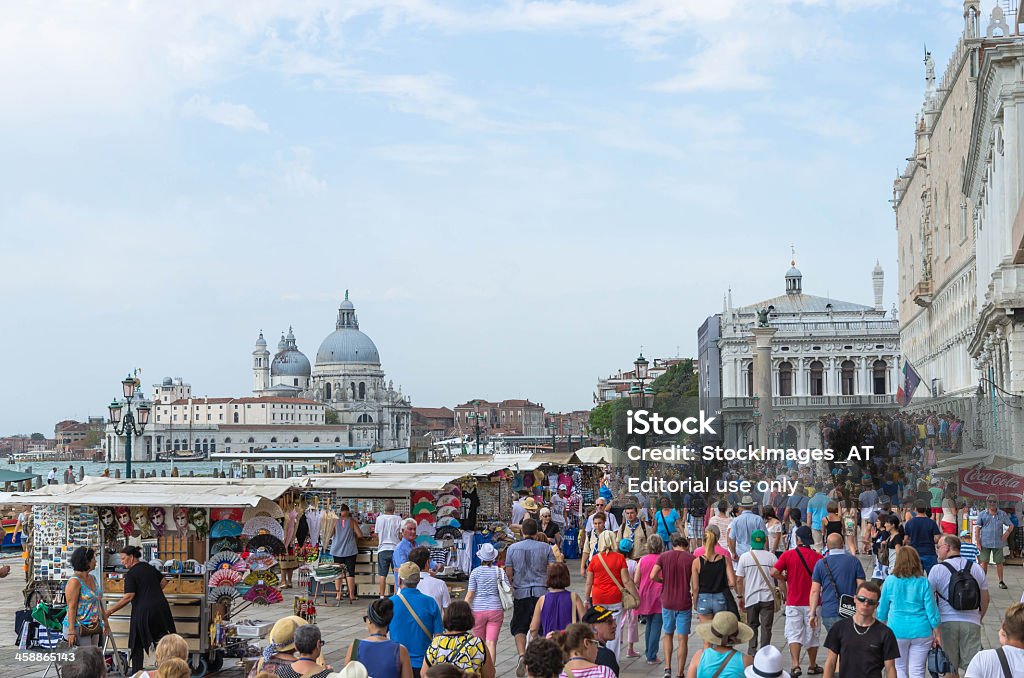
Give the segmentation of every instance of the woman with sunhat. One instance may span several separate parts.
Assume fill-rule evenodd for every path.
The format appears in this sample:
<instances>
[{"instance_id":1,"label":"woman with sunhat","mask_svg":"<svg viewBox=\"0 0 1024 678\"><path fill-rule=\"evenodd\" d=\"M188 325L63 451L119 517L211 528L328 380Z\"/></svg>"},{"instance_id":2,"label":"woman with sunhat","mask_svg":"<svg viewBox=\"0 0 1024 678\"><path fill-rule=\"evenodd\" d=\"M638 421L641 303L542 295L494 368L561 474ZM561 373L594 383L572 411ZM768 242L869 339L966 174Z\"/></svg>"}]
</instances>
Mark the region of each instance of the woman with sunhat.
<instances>
[{"instance_id":1,"label":"woman with sunhat","mask_svg":"<svg viewBox=\"0 0 1024 678\"><path fill-rule=\"evenodd\" d=\"M791 674L783 669L783 656L779 649L772 645L768 645L761 648L754 656L751 665L745 668L744 678L791 678Z\"/></svg>"},{"instance_id":2,"label":"woman with sunhat","mask_svg":"<svg viewBox=\"0 0 1024 678\"><path fill-rule=\"evenodd\" d=\"M498 556L497 550L492 543L483 543L476 553L481 562L480 566L473 569L469 577L465 601L470 604L474 615L473 635L483 640L495 664L497 643L504 617L504 611L498 591L499 580L506 586L511 586L503 569L493 566Z\"/></svg>"},{"instance_id":3,"label":"woman with sunhat","mask_svg":"<svg viewBox=\"0 0 1024 678\"><path fill-rule=\"evenodd\" d=\"M270 641L256 667L255 673L262 671L276 673L278 668L289 667L298 659L295 650L295 630L299 627L309 623L300 617L292 615L279 619L272 628L268 637Z\"/></svg>"},{"instance_id":4,"label":"woman with sunhat","mask_svg":"<svg viewBox=\"0 0 1024 678\"><path fill-rule=\"evenodd\" d=\"M745 624L739 622L737 616L731 612L722 611L715 614L711 622L699 623L696 628L696 634L709 645L697 651L689 665L685 678L745 678L745 668L753 663L752 658L734 647L748 642L753 636L753 630Z\"/></svg>"}]
</instances>

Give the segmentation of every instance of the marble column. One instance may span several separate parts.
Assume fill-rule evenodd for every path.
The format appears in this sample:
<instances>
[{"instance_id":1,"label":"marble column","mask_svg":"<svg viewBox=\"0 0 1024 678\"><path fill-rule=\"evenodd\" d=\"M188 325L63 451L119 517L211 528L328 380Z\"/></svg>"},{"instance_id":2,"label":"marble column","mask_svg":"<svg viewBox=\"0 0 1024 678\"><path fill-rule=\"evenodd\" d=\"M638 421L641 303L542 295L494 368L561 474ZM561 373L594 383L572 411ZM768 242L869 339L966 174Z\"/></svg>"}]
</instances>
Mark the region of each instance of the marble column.
<instances>
[{"instance_id":1,"label":"marble column","mask_svg":"<svg viewBox=\"0 0 1024 678\"><path fill-rule=\"evenodd\" d=\"M767 429L773 413L772 396L771 341L777 330L772 327L757 327L752 330L753 334L753 350L755 355L754 368L754 380L755 394L759 399L758 405L761 416L758 428L757 443L761 445L767 445L769 441Z\"/></svg>"}]
</instances>

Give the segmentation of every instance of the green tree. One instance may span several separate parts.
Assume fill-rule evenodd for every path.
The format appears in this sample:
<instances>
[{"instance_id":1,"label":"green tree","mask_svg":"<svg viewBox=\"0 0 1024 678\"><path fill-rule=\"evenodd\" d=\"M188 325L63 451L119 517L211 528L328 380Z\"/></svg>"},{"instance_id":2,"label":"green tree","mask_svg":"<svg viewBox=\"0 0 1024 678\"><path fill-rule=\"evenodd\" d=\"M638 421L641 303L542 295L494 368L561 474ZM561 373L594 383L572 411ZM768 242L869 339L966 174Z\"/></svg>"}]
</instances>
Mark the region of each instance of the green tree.
<instances>
[{"instance_id":1,"label":"green tree","mask_svg":"<svg viewBox=\"0 0 1024 678\"><path fill-rule=\"evenodd\" d=\"M336 425L340 423L338 413L336 410L330 408L326 408L325 413L325 424L330 425Z\"/></svg>"},{"instance_id":2,"label":"green tree","mask_svg":"<svg viewBox=\"0 0 1024 678\"><path fill-rule=\"evenodd\" d=\"M46 439L46 436L44 434L36 432L31 434L30 439L34 441L41 441Z\"/></svg>"},{"instance_id":3,"label":"green tree","mask_svg":"<svg viewBox=\"0 0 1024 678\"><path fill-rule=\"evenodd\" d=\"M86 433L84 443L86 448L92 448L99 445L103 436L102 432L97 430L91 430Z\"/></svg>"}]
</instances>

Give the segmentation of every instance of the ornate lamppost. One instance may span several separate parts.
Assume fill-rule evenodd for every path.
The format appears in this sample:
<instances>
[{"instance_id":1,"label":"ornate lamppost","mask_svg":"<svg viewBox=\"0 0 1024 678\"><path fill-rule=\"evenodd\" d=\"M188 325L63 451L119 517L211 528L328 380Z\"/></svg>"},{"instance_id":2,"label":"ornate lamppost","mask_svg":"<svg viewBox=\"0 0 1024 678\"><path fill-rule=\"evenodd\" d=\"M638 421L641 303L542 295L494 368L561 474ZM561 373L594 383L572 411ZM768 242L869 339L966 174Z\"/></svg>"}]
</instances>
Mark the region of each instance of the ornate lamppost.
<instances>
[{"instance_id":1,"label":"ornate lamppost","mask_svg":"<svg viewBox=\"0 0 1024 678\"><path fill-rule=\"evenodd\" d=\"M474 412L469 414L467 417L474 421L476 442L476 454L481 455L481 441L480 422L485 419L485 415L479 412L479 407L480 401L474 401Z\"/></svg>"},{"instance_id":2,"label":"ornate lamppost","mask_svg":"<svg viewBox=\"0 0 1024 678\"><path fill-rule=\"evenodd\" d=\"M641 353L634 363L634 381L629 391L629 396L634 409L651 410L654 404L654 389L650 386L646 385L649 375L648 367L649 363ZM645 453L641 458L641 475L646 477L647 463ZM646 434L639 434L639 441L641 450L646 449Z\"/></svg>"},{"instance_id":3,"label":"ornate lamppost","mask_svg":"<svg viewBox=\"0 0 1024 678\"><path fill-rule=\"evenodd\" d=\"M140 383L137 377L129 375L126 379L122 381L123 394L125 401L124 406L114 398L108 409L110 421L116 435L125 437L125 446L126 478L132 478L132 448L133 438L142 435L149 418L151 408L139 394L139 399L134 408L138 416L137 421L132 407L132 403Z\"/></svg>"}]
</instances>

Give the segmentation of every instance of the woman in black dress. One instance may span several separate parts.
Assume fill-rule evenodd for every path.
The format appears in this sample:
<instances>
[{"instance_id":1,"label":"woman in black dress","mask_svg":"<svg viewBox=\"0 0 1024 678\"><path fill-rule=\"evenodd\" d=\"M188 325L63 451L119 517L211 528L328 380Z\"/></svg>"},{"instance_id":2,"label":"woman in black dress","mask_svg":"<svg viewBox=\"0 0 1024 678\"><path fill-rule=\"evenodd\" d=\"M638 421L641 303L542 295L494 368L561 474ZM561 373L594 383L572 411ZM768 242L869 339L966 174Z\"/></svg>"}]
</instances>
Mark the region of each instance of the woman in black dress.
<instances>
[{"instance_id":1,"label":"woman in black dress","mask_svg":"<svg viewBox=\"0 0 1024 678\"><path fill-rule=\"evenodd\" d=\"M142 671L145 652L165 635L176 632L174 623L168 602L163 593L163 588L167 581L156 568L140 560L142 553L138 547L126 546L120 552L121 563L127 570L124 580L125 595L106 611L107 618L128 604L132 604L128 645L130 649L132 674Z\"/></svg>"}]
</instances>

